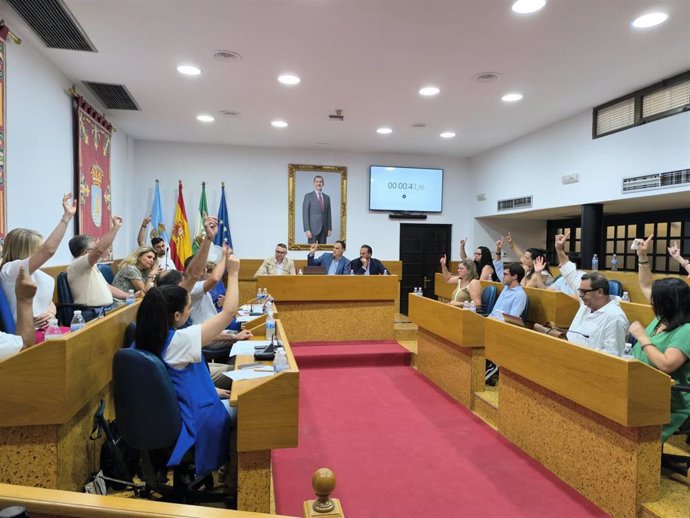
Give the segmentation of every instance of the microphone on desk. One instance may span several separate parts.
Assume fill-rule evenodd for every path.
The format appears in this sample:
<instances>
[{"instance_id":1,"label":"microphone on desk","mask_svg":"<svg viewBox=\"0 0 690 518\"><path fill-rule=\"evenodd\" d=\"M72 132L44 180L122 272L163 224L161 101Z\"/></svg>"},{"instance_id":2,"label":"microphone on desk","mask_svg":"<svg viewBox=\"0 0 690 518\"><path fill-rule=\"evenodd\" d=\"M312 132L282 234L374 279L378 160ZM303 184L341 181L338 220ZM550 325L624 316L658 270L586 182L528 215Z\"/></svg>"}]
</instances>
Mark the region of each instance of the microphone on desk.
<instances>
[{"instance_id":1,"label":"microphone on desk","mask_svg":"<svg viewBox=\"0 0 690 518\"><path fill-rule=\"evenodd\" d=\"M285 272L289 273L291 272L287 269L281 267L276 264L277 265L274 265L275 268ZM266 275L270 275L270 273L268 271L269 266L267 263L266 268Z\"/></svg>"},{"instance_id":2,"label":"microphone on desk","mask_svg":"<svg viewBox=\"0 0 690 518\"><path fill-rule=\"evenodd\" d=\"M588 339L590 338L590 335L575 330L569 329L565 330L562 331L565 331L567 333L572 333L580 335Z\"/></svg>"}]
</instances>

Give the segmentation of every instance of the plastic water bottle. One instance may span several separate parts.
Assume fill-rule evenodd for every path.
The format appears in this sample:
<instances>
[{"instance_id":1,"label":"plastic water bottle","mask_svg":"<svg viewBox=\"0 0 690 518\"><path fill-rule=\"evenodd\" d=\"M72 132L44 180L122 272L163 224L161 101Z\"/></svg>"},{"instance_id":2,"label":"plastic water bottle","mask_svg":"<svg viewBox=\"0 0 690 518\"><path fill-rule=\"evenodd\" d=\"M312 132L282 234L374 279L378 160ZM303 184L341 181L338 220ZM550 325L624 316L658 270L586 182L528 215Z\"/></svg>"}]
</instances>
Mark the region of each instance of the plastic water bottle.
<instances>
[{"instance_id":1,"label":"plastic water bottle","mask_svg":"<svg viewBox=\"0 0 690 518\"><path fill-rule=\"evenodd\" d=\"M626 302L630 302L629 292L625 291L624 291L622 296L621 299L621 300Z\"/></svg>"},{"instance_id":2,"label":"plastic water bottle","mask_svg":"<svg viewBox=\"0 0 690 518\"><path fill-rule=\"evenodd\" d=\"M70 326L70 332L74 332L79 330L85 327L85 321L82 315L81 310L75 310L73 316Z\"/></svg>"},{"instance_id":3,"label":"plastic water bottle","mask_svg":"<svg viewBox=\"0 0 690 518\"><path fill-rule=\"evenodd\" d=\"M617 271L618 269L618 262L616 254L614 254L612 255L611 264L611 271Z\"/></svg>"},{"instance_id":4,"label":"plastic water bottle","mask_svg":"<svg viewBox=\"0 0 690 518\"><path fill-rule=\"evenodd\" d=\"M354 270L352 269L350 269L350 275L354 275Z\"/></svg>"},{"instance_id":5,"label":"plastic water bottle","mask_svg":"<svg viewBox=\"0 0 690 518\"><path fill-rule=\"evenodd\" d=\"M297 275L303 275L303 270L300 268L297 273Z\"/></svg>"},{"instance_id":6,"label":"plastic water bottle","mask_svg":"<svg viewBox=\"0 0 690 518\"><path fill-rule=\"evenodd\" d=\"M127 305L133 304L135 300L134 290L133 289L129 289L131 290L128 290L127 296L125 301Z\"/></svg>"},{"instance_id":7,"label":"plastic water bottle","mask_svg":"<svg viewBox=\"0 0 690 518\"><path fill-rule=\"evenodd\" d=\"M272 311L267 313L265 327L266 339L271 341L274 337L276 332L276 323Z\"/></svg>"},{"instance_id":8,"label":"plastic water bottle","mask_svg":"<svg viewBox=\"0 0 690 518\"><path fill-rule=\"evenodd\" d=\"M477 308L474 302L470 302L469 305L469 310L472 312L476 313L477 309Z\"/></svg>"},{"instance_id":9,"label":"plastic water bottle","mask_svg":"<svg viewBox=\"0 0 690 518\"><path fill-rule=\"evenodd\" d=\"M384 269L384 275L390 275L389 271L386 269Z\"/></svg>"},{"instance_id":10,"label":"plastic water bottle","mask_svg":"<svg viewBox=\"0 0 690 518\"><path fill-rule=\"evenodd\" d=\"M633 358L632 351L633 344L625 342L623 353L622 357L627 358Z\"/></svg>"},{"instance_id":11,"label":"plastic water bottle","mask_svg":"<svg viewBox=\"0 0 690 518\"><path fill-rule=\"evenodd\" d=\"M58 319L50 319L47 327L45 333L45 340L60 338L62 336L62 332L58 324Z\"/></svg>"},{"instance_id":12,"label":"plastic water bottle","mask_svg":"<svg viewBox=\"0 0 690 518\"><path fill-rule=\"evenodd\" d=\"M261 288L258 288L257 291L256 296L257 304L261 303L262 296L262 292Z\"/></svg>"},{"instance_id":13,"label":"plastic water bottle","mask_svg":"<svg viewBox=\"0 0 690 518\"><path fill-rule=\"evenodd\" d=\"M594 271L598 271L599 261L597 254L594 254L592 259L591 270Z\"/></svg>"},{"instance_id":14,"label":"plastic water bottle","mask_svg":"<svg viewBox=\"0 0 690 518\"><path fill-rule=\"evenodd\" d=\"M276 351L273 364L275 372L280 372L288 369L289 367L286 353L283 347L278 347Z\"/></svg>"}]
</instances>

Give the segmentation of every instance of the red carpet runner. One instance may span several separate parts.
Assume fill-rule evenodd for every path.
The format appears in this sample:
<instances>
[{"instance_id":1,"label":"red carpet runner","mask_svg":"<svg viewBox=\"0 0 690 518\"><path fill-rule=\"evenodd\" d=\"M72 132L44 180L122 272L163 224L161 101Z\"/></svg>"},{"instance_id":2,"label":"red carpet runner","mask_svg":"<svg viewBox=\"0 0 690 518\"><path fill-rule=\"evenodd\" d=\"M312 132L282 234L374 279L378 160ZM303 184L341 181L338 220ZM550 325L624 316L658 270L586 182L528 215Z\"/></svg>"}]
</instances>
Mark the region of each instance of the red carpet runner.
<instances>
[{"instance_id":1,"label":"red carpet runner","mask_svg":"<svg viewBox=\"0 0 690 518\"><path fill-rule=\"evenodd\" d=\"M303 501L314 497L309 480L318 467L330 467L337 475L337 484L334 496L340 498L347 518L466 517L578 517L607 516L603 512L516 448L471 413L452 400L412 368L400 365L400 358L408 354L397 343L371 343L368 348L384 355L373 354L377 366L343 367L334 365L339 361L349 362L347 352L351 350L365 366L364 344L330 344L330 351L322 344L295 344L293 348L300 368L300 432L298 448L274 451L273 459L277 513L301 517ZM314 356L323 355L322 365L318 366Z\"/></svg>"}]
</instances>

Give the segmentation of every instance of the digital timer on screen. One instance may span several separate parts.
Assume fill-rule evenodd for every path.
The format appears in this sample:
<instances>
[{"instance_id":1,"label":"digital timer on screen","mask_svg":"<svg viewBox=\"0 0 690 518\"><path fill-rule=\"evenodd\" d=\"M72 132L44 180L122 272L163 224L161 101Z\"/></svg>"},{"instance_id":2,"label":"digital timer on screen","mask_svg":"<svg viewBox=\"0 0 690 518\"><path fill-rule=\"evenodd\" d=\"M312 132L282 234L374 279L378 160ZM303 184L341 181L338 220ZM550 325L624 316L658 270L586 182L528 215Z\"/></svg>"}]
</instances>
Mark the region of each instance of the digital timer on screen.
<instances>
[{"instance_id":1,"label":"digital timer on screen","mask_svg":"<svg viewBox=\"0 0 690 518\"><path fill-rule=\"evenodd\" d=\"M443 169L381 166L370 166L370 210L422 212L442 212L443 181Z\"/></svg>"}]
</instances>

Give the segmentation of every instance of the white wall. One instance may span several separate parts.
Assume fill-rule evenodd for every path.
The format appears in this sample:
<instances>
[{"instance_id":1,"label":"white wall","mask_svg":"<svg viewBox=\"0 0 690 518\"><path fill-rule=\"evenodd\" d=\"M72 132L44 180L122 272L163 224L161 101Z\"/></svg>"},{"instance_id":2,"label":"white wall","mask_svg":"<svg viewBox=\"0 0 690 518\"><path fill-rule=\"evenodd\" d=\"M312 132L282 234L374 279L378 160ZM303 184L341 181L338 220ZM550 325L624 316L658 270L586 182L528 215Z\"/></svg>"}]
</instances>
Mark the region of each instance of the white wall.
<instances>
[{"instance_id":1,"label":"white wall","mask_svg":"<svg viewBox=\"0 0 690 518\"><path fill-rule=\"evenodd\" d=\"M499 147L495 148L470 159L471 191L469 201L472 213L479 217L495 216L498 200L533 195L533 210L645 197L647 192L623 195L621 191L622 177L690 168L690 113L680 114L594 140L591 136L592 113L587 111ZM498 220L484 218L475 222L473 231L475 239L481 244L494 240L502 233L512 231L525 246L543 246L545 240L546 220L511 219L509 211ZM580 183L565 185L561 183L561 176L574 173L580 174ZM690 191L687 187L664 189L664 193ZM487 201L475 201L478 193L487 193Z\"/></svg>"},{"instance_id":2,"label":"white wall","mask_svg":"<svg viewBox=\"0 0 690 518\"><path fill-rule=\"evenodd\" d=\"M216 215L220 199L221 181L225 182L233 243L238 256L258 258L271 255L275 243L288 241L288 163L347 166L347 257L358 256L359 246L364 243L371 245L375 256L384 259L397 259L399 255L399 220L390 220L387 213L370 212L368 208L369 168L370 164L388 164L402 166L437 167L445 169L443 214L429 216L425 223L453 224L453 240L457 241L471 231L472 223L463 200L468 182L466 161L462 159L405 155L364 154L360 153L169 143L138 140L135 144L135 169L137 189L131 192L133 211L130 216L138 221L150 212L155 179L159 179L165 218L170 225L174 215L178 179L183 181L186 208L190 226L195 228L202 180L207 182L207 197L210 213ZM290 257L306 257L306 252L292 251Z\"/></svg>"},{"instance_id":3,"label":"white wall","mask_svg":"<svg viewBox=\"0 0 690 518\"><path fill-rule=\"evenodd\" d=\"M6 149L7 177L6 175L8 230L17 227L33 228L47 237L62 216L62 194L74 190L73 128L71 98L66 92L72 83L56 69L34 48L26 42L18 46L8 41L6 66L7 80L7 131ZM111 168L114 213L120 214L128 212L126 191L131 173L131 140L124 134L119 132L114 135ZM59 250L48 264L65 264L72 260L66 243L74 233L71 225ZM120 257L130 250L128 243L135 239L123 235L118 237L114 246L115 257ZM100 106L89 99L96 108Z\"/></svg>"}]
</instances>

